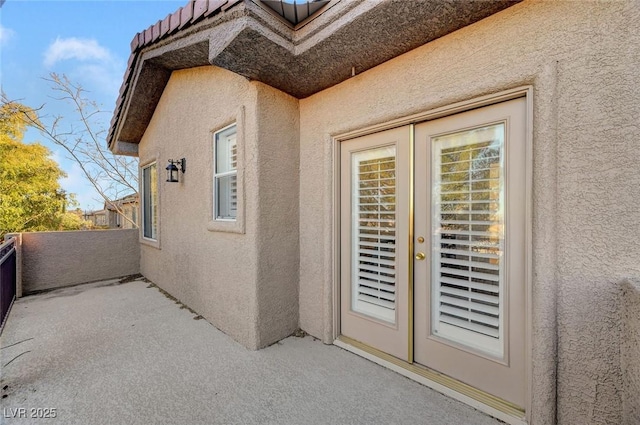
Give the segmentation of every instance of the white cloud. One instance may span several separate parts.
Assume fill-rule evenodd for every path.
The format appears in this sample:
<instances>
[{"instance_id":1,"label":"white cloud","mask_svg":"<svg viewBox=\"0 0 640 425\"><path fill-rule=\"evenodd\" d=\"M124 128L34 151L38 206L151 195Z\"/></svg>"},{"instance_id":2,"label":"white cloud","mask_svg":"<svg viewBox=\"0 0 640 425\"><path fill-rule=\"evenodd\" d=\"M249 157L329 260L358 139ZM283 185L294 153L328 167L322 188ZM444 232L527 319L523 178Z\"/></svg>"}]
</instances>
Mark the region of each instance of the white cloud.
<instances>
[{"instance_id":1,"label":"white cloud","mask_svg":"<svg viewBox=\"0 0 640 425\"><path fill-rule=\"evenodd\" d=\"M50 67L61 61L72 59L83 61L87 61L108 62L112 60L112 56L108 49L101 46L95 39L84 39L72 37L70 38L62 38L58 37L47 49L44 55L44 62L45 66Z\"/></svg>"},{"instance_id":2,"label":"white cloud","mask_svg":"<svg viewBox=\"0 0 640 425\"><path fill-rule=\"evenodd\" d=\"M50 149L52 152L50 156L50 158L58 164L60 165L62 163L63 157L59 151L55 149Z\"/></svg>"},{"instance_id":3,"label":"white cloud","mask_svg":"<svg viewBox=\"0 0 640 425\"><path fill-rule=\"evenodd\" d=\"M76 74L78 78L84 78L95 87L99 87L102 92L108 93L115 99L119 91L124 71L119 63L114 62L114 63L107 65L98 65L90 64L79 66L73 73L74 77ZM110 107L113 105L105 105Z\"/></svg>"},{"instance_id":4,"label":"white cloud","mask_svg":"<svg viewBox=\"0 0 640 425\"><path fill-rule=\"evenodd\" d=\"M97 40L72 37L68 38L62 38L58 37L47 49L44 54L44 65L51 69L56 64L56 72L63 73L70 77L75 82L79 82L90 91L97 91L110 95L109 108L111 106L118 94L124 71L124 62L105 47L100 45Z\"/></svg>"},{"instance_id":5,"label":"white cloud","mask_svg":"<svg viewBox=\"0 0 640 425\"><path fill-rule=\"evenodd\" d=\"M9 41L9 40L15 36L15 31L9 28L0 25L0 45L6 45Z\"/></svg>"}]
</instances>

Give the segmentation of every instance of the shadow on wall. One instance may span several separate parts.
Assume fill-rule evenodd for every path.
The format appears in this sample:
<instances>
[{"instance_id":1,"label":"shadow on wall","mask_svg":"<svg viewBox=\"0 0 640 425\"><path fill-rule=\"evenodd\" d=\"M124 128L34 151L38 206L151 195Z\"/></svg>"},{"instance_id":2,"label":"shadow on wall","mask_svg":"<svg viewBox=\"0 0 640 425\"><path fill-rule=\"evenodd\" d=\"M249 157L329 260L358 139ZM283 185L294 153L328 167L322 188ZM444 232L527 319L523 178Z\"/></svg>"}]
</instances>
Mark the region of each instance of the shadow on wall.
<instances>
[{"instance_id":1,"label":"shadow on wall","mask_svg":"<svg viewBox=\"0 0 640 425\"><path fill-rule=\"evenodd\" d=\"M622 324L621 347L621 369L623 373L623 393L622 397L623 405L623 425L633 425L640 424L640 281L636 280L627 280L622 283L622 291L621 314Z\"/></svg>"},{"instance_id":2,"label":"shadow on wall","mask_svg":"<svg viewBox=\"0 0 640 425\"><path fill-rule=\"evenodd\" d=\"M20 246L22 267L21 288L18 293L26 294L68 286L138 274L140 269L139 233L137 229L120 230L45 232L22 233L22 242Z\"/></svg>"}]
</instances>

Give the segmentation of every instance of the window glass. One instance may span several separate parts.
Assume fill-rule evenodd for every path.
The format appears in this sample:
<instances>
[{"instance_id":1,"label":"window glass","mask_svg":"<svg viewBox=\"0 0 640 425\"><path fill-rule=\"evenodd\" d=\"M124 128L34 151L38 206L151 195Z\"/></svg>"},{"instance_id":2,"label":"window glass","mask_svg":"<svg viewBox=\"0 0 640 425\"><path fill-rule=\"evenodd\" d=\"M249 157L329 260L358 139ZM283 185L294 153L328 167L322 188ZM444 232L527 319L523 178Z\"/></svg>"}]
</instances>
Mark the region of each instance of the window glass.
<instances>
[{"instance_id":1,"label":"window glass","mask_svg":"<svg viewBox=\"0 0 640 425\"><path fill-rule=\"evenodd\" d=\"M432 304L432 332L438 336L501 357L503 346L502 336L504 278L505 226L504 218L505 206L504 144L506 128L503 122L494 125L466 130L433 138L434 162L432 169L433 176L432 257Z\"/></svg>"},{"instance_id":2,"label":"window glass","mask_svg":"<svg viewBox=\"0 0 640 425\"><path fill-rule=\"evenodd\" d=\"M156 240L157 236L157 179L156 164L154 163L142 169L143 171L143 203L142 207L143 213L143 237Z\"/></svg>"},{"instance_id":3,"label":"window glass","mask_svg":"<svg viewBox=\"0 0 640 425\"><path fill-rule=\"evenodd\" d=\"M214 134L214 219L219 220L235 220L237 216L237 155L238 153L236 137L237 133L235 124Z\"/></svg>"},{"instance_id":4,"label":"window glass","mask_svg":"<svg viewBox=\"0 0 640 425\"><path fill-rule=\"evenodd\" d=\"M390 146L364 150L352 154L351 174L352 188L352 251L352 309L356 312L392 323L396 321L397 266L396 223L396 146Z\"/></svg>"}]
</instances>

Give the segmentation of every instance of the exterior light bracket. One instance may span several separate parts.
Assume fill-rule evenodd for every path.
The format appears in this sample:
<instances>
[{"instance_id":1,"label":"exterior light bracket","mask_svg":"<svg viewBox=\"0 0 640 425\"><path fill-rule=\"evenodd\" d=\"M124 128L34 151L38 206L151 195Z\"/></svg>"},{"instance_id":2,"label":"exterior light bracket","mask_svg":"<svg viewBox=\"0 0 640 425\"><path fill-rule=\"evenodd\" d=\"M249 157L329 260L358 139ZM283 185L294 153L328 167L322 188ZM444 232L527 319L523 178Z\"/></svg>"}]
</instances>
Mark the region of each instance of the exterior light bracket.
<instances>
[{"instance_id":1,"label":"exterior light bracket","mask_svg":"<svg viewBox=\"0 0 640 425\"><path fill-rule=\"evenodd\" d=\"M180 171L184 174L186 170L186 158L182 158L177 160L170 159L168 160L169 164L166 168L167 172L167 182L177 182L179 181L178 177L179 175L178 171Z\"/></svg>"}]
</instances>

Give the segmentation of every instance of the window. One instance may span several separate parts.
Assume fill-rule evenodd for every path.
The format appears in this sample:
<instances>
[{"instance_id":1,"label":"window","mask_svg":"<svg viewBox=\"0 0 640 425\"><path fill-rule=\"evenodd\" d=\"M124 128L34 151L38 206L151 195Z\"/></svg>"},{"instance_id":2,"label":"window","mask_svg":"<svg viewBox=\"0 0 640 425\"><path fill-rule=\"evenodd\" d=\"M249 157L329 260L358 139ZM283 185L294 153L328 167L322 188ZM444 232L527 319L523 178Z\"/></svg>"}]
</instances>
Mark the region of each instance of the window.
<instances>
[{"instance_id":1,"label":"window","mask_svg":"<svg viewBox=\"0 0 640 425\"><path fill-rule=\"evenodd\" d=\"M213 128L211 133L210 158L212 162L209 178L210 185L209 210L209 220L207 224L207 231L245 234L244 213L244 188L243 184L245 135L244 130L244 108L241 108L231 116L221 119L221 123L226 123L226 125Z\"/></svg>"},{"instance_id":2,"label":"window","mask_svg":"<svg viewBox=\"0 0 640 425\"><path fill-rule=\"evenodd\" d=\"M214 133L214 145L213 149L214 155L214 170L213 195L214 203L213 212L214 220L218 220L235 221L237 217L238 203L237 172L238 149L237 144L237 133L236 124Z\"/></svg>"},{"instance_id":3,"label":"window","mask_svg":"<svg viewBox=\"0 0 640 425\"><path fill-rule=\"evenodd\" d=\"M352 272L352 310L395 324L396 317L396 290L397 278L396 273L397 265L396 256L397 250L396 241L396 146L386 146L352 153L352 160L352 217L352 254L355 262Z\"/></svg>"},{"instance_id":4,"label":"window","mask_svg":"<svg viewBox=\"0 0 640 425\"><path fill-rule=\"evenodd\" d=\"M143 224L142 229L144 238L155 240L157 239L157 213L158 215L157 206L158 193L157 180L157 168L156 163L153 163L143 168L142 173L142 206Z\"/></svg>"},{"instance_id":5,"label":"window","mask_svg":"<svg viewBox=\"0 0 640 425\"><path fill-rule=\"evenodd\" d=\"M503 312L505 261L505 218L505 122L454 132L431 138L434 162L432 169L433 195L433 216L431 222L433 239L432 254L433 316L432 325L434 334L499 357L503 356Z\"/></svg>"}]
</instances>

